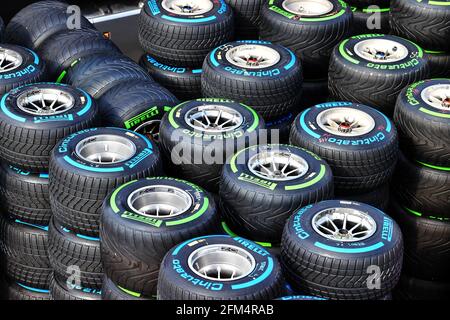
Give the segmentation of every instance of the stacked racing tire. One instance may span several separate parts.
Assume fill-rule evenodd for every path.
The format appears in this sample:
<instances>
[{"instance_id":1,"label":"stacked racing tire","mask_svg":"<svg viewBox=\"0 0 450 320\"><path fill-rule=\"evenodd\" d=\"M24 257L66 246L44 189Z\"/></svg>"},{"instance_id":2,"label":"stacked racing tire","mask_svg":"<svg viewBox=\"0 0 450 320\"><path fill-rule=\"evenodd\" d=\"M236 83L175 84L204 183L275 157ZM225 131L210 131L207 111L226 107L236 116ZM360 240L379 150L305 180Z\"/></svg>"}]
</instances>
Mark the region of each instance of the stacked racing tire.
<instances>
[{"instance_id":1,"label":"stacked racing tire","mask_svg":"<svg viewBox=\"0 0 450 320\"><path fill-rule=\"evenodd\" d=\"M450 259L448 249L450 241L450 192L449 188L450 180L450 143L449 139L450 121L449 101L450 97L450 79L435 79L420 81L405 88L398 98L394 116L394 120L399 131L401 154L393 183L394 199L391 203L391 214L396 219L403 231L405 244L405 273L397 291L398 298L415 299L441 299L444 292L448 292L450 288L450 282L447 272Z\"/></svg>"}]
</instances>

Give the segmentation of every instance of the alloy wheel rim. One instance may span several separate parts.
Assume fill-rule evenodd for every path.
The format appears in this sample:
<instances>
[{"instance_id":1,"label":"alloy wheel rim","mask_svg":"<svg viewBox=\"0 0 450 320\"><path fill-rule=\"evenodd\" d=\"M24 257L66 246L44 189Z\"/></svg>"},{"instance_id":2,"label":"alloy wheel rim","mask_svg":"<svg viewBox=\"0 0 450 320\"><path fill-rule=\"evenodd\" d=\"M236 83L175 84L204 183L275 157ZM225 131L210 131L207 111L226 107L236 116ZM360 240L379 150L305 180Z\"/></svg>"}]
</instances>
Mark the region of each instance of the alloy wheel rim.
<instances>
[{"instance_id":1,"label":"alloy wheel rim","mask_svg":"<svg viewBox=\"0 0 450 320\"><path fill-rule=\"evenodd\" d=\"M375 122L372 116L365 112L357 109L343 107L341 108L334 108L322 111L318 115L316 121L320 128L329 133L341 136L354 137L366 134L372 131L375 127Z\"/></svg>"},{"instance_id":2,"label":"alloy wheel rim","mask_svg":"<svg viewBox=\"0 0 450 320\"><path fill-rule=\"evenodd\" d=\"M232 64L240 68L255 69L269 68L277 64L281 59L281 55L274 49L263 45L243 44L245 45L240 45L229 50L226 54L226 59Z\"/></svg>"},{"instance_id":3,"label":"alloy wheel rim","mask_svg":"<svg viewBox=\"0 0 450 320\"><path fill-rule=\"evenodd\" d=\"M39 89L32 88L20 94L17 100L17 105L19 109L29 114L36 115L57 115L65 112L73 108L75 104L75 100L72 95L59 89L49 88Z\"/></svg>"},{"instance_id":4,"label":"alloy wheel rim","mask_svg":"<svg viewBox=\"0 0 450 320\"><path fill-rule=\"evenodd\" d=\"M209 280L225 282L238 280L247 276L255 269L256 264L255 260L251 254L245 250L236 246L225 244L215 244L213 245L208 245L200 248L191 253L188 259L188 266L192 271L201 277Z\"/></svg>"},{"instance_id":5,"label":"alloy wheel rim","mask_svg":"<svg viewBox=\"0 0 450 320\"><path fill-rule=\"evenodd\" d=\"M360 57L369 61L376 63L391 63L400 61L407 57L409 53L408 49L402 44L398 42L392 40L384 39L368 39L360 42L356 44L354 49L356 54Z\"/></svg>"},{"instance_id":6,"label":"alloy wheel rim","mask_svg":"<svg viewBox=\"0 0 450 320\"><path fill-rule=\"evenodd\" d=\"M353 242L365 240L370 237L376 232L377 226L375 220L365 212L356 209L348 208L331 208L323 210L315 214L312 220L312 225L315 231L322 236L328 239L346 242Z\"/></svg>"},{"instance_id":7,"label":"alloy wheel rim","mask_svg":"<svg viewBox=\"0 0 450 320\"><path fill-rule=\"evenodd\" d=\"M84 139L77 144L75 148L75 152L78 157L88 162L98 164L112 164L126 161L133 157L136 153L136 146L131 140L121 136L109 134L102 134L90 137Z\"/></svg>"}]
</instances>

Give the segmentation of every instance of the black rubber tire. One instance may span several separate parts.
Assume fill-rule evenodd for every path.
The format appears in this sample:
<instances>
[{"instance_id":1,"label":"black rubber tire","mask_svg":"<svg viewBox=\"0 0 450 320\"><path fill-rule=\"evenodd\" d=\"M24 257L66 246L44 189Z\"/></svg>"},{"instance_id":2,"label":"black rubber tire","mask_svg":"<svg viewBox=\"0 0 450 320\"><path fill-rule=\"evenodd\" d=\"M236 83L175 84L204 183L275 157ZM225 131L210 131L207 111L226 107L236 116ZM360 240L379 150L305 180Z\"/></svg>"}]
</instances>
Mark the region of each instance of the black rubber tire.
<instances>
[{"instance_id":1,"label":"black rubber tire","mask_svg":"<svg viewBox=\"0 0 450 320\"><path fill-rule=\"evenodd\" d=\"M261 11L261 19L260 38L278 44L282 45L290 49L298 56L302 63L304 70L304 75L305 79L320 79L326 77L328 72L328 64L333 48L342 40L349 35L352 18L352 13L349 6L341 0L329 0L333 5L333 11L324 15L317 16L312 19L300 17L283 9L282 4L285 0L274 0L270 5L267 1Z\"/></svg>"},{"instance_id":2,"label":"black rubber tire","mask_svg":"<svg viewBox=\"0 0 450 320\"><path fill-rule=\"evenodd\" d=\"M39 48L50 36L60 32L69 30L67 24L71 19L72 13L67 13L69 4L58 1L38 1L27 6L18 12L11 20L8 24L6 29L5 40L8 43L17 44L35 50ZM80 27L83 29L96 29L84 16L80 16Z\"/></svg>"},{"instance_id":3,"label":"black rubber tire","mask_svg":"<svg viewBox=\"0 0 450 320\"><path fill-rule=\"evenodd\" d=\"M8 278L12 280L33 288L48 289L52 271L47 254L48 237L47 234L47 227L28 224L17 220L12 220L0 215L0 241L3 269Z\"/></svg>"},{"instance_id":4,"label":"black rubber tire","mask_svg":"<svg viewBox=\"0 0 450 320\"><path fill-rule=\"evenodd\" d=\"M128 301L133 300L153 300L142 296L138 293L132 292L126 289L122 289L113 283L110 279L105 276L104 280L103 281L103 286L101 292L102 300L124 300Z\"/></svg>"},{"instance_id":5,"label":"black rubber tire","mask_svg":"<svg viewBox=\"0 0 450 320\"><path fill-rule=\"evenodd\" d=\"M382 211L386 212L389 206L390 192L389 184L385 184L373 190L369 191L365 193L357 194L351 193L339 196L338 198L342 200L346 200L364 203L372 206L381 210Z\"/></svg>"},{"instance_id":6,"label":"black rubber tire","mask_svg":"<svg viewBox=\"0 0 450 320\"><path fill-rule=\"evenodd\" d=\"M448 301L450 296L450 282L433 281L429 281L416 278L403 274L397 287L394 291L394 296L395 300L418 300L422 301L426 300L431 301Z\"/></svg>"},{"instance_id":7,"label":"black rubber tire","mask_svg":"<svg viewBox=\"0 0 450 320\"><path fill-rule=\"evenodd\" d=\"M402 153L400 153L396 171L392 180L393 184L392 189L395 195L396 200L402 205L423 215L424 216L438 218L450 218L450 186L450 171L438 170L407 159Z\"/></svg>"},{"instance_id":8,"label":"black rubber tire","mask_svg":"<svg viewBox=\"0 0 450 320\"><path fill-rule=\"evenodd\" d=\"M290 138L291 144L310 150L325 160L330 166L333 172L335 188L335 194L342 195L353 193L364 193L389 182L396 165L398 149L398 138L397 131L391 120L377 110L364 105L347 102L330 102L311 107L298 115L291 129ZM355 136L346 136L340 133L333 133L330 129L326 130L322 127L326 125L324 117L319 124L319 116L324 112L333 112L333 109L342 111L357 120L357 115L351 116L351 110L364 113L373 119L374 125L370 131L364 134ZM348 125L347 118L342 122L334 122L340 129L341 124ZM362 123L365 119L359 119Z\"/></svg>"},{"instance_id":9,"label":"black rubber tire","mask_svg":"<svg viewBox=\"0 0 450 320\"><path fill-rule=\"evenodd\" d=\"M391 201L390 215L396 220L400 227L403 235L405 252L404 257L404 272L409 275L422 279L436 281L450 282L450 275L447 273L450 268L450 219L443 220L435 219L419 216L413 212L403 208L395 201Z\"/></svg>"},{"instance_id":10,"label":"black rubber tire","mask_svg":"<svg viewBox=\"0 0 450 320\"><path fill-rule=\"evenodd\" d=\"M282 232L286 221L293 211L306 205L333 197L333 179L331 170L327 163L311 152L295 146L285 145L263 145L246 148L240 151L224 166L220 187L220 207L223 217L229 226L239 234L257 241L271 242L275 244L280 243ZM251 172L248 165L250 157L267 152L273 152L277 150L282 153L289 153L303 158L308 165L307 171L300 177L286 181L280 181L273 179L260 177Z\"/></svg>"},{"instance_id":11,"label":"black rubber tire","mask_svg":"<svg viewBox=\"0 0 450 320\"><path fill-rule=\"evenodd\" d=\"M450 78L450 53L445 52L441 51L433 51L425 50L425 57L427 58L430 69L430 78Z\"/></svg>"},{"instance_id":12,"label":"black rubber tire","mask_svg":"<svg viewBox=\"0 0 450 320\"><path fill-rule=\"evenodd\" d=\"M48 179L48 174L33 174L3 163L0 163L0 197L3 209L11 218L20 220L28 223L40 225L48 225L52 213L49 200Z\"/></svg>"},{"instance_id":13,"label":"black rubber tire","mask_svg":"<svg viewBox=\"0 0 450 320\"><path fill-rule=\"evenodd\" d=\"M100 32L96 30L79 29L77 30L69 30L55 34L40 46L38 52L44 61L46 61L47 69L46 71L49 78L55 81L65 76L67 69L79 59L95 54L120 54L121 52L113 42L104 38Z\"/></svg>"},{"instance_id":14,"label":"black rubber tire","mask_svg":"<svg viewBox=\"0 0 450 320\"><path fill-rule=\"evenodd\" d=\"M278 259L280 258L280 254L281 248L279 243L273 244L275 243L265 242L261 242L255 241L251 239L245 238L247 239L254 242L265 249L270 253L276 258ZM232 230L230 228L226 223L227 222L223 221L221 223L221 228L222 234L228 235L232 237L241 237L238 235Z\"/></svg>"},{"instance_id":15,"label":"black rubber tire","mask_svg":"<svg viewBox=\"0 0 450 320\"><path fill-rule=\"evenodd\" d=\"M219 217L214 202L207 192L192 183L172 178L162 177L144 179L123 185L118 188L105 200L102 212L101 229L101 248L103 265L107 276L116 284L122 287L149 297L156 294L159 268L165 254L175 245L194 237L216 233L219 229ZM191 201L190 207L182 214L160 219L139 213L139 208L134 209L130 206L129 195L138 190L136 204L144 195L146 190L155 186L167 186L180 189L187 193Z\"/></svg>"},{"instance_id":16,"label":"black rubber tire","mask_svg":"<svg viewBox=\"0 0 450 320\"><path fill-rule=\"evenodd\" d=\"M364 104L376 108L388 116L392 115L397 97L402 89L408 85L428 77L429 71L428 65L426 60L423 56L423 50L412 42L398 37L389 35L371 34L350 37L336 46L332 54L329 72L329 89L332 96L338 101L349 101ZM407 48L409 55L405 58L399 61L393 63L389 62L380 64L374 63L359 56L355 52L355 45L367 39L381 39L394 41L401 44ZM392 68L386 70L381 68ZM372 88L377 88L376 92Z\"/></svg>"},{"instance_id":17,"label":"black rubber tire","mask_svg":"<svg viewBox=\"0 0 450 320\"><path fill-rule=\"evenodd\" d=\"M374 7L374 8L370 7L351 7L353 14L353 21L351 25L351 35L357 35L375 33L385 34L389 34L390 30L389 15L389 7L382 7L384 8ZM389 6L389 1L387 3Z\"/></svg>"},{"instance_id":18,"label":"black rubber tire","mask_svg":"<svg viewBox=\"0 0 450 320\"><path fill-rule=\"evenodd\" d=\"M26 48L14 45L6 44L0 44L0 50L5 49L11 50L17 53L21 57L22 61L17 67L9 71L2 72L0 75L0 96L2 96L11 90L27 84L39 82L46 79L45 72L45 63L40 59L36 53Z\"/></svg>"},{"instance_id":19,"label":"black rubber tire","mask_svg":"<svg viewBox=\"0 0 450 320\"><path fill-rule=\"evenodd\" d=\"M153 81L149 74L141 67L128 57L121 55L109 55L99 54L90 56L85 59L81 60L68 70L67 76L64 81L84 90L96 99L98 99L111 88L119 83L135 79L143 81Z\"/></svg>"},{"instance_id":20,"label":"black rubber tire","mask_svg":"<svg viewBox=\"0 0 450 320\"><path fill-rule=\"evenodd\" d=\"M211 192L217 193L224 163L240 148L258 144L262 131L265 127L264 122L254 110L242 104L224 99L205 98L185 102L173 108L169 114L162 119L160 137L161 146L166 158L171 160L171 170L175 175L194 183ZM242 123L232 130L220 132L213 132L192 127L186 118L189 114L198 113L207 106L211 105L223 107L238 113L242 116ZM202 159L197 159L200 154Z\"/></svg>"},{"instance_id":21,"label":"black rubber tire","mask_svg":"<svg viewBox=\"0 0 450 320\"><path fill-rule=\"evenodd\" d=\"M64 283L60 281L53 276L50 283L50 296L51 300L61 301L68 300L102 300L101 295L101 291L96 289L83 288L70 285Z\"/></svg>"},{"instance_id":22,"label":"black rubber tire","mask_svg":"<svg viewBox=\"0 0 450 320\"><path fill-rule=\"evenodd\" d=\"M235 35L235 39L240 40L252 40L259 39L260 12L264 2L264 0L225 0L226 3L232 8L234 15Z\"/></svg>"},{"instance_id":23,"label":"black rubber tire","mask_svg":"<svg viewBox=\"0 0 450 320\"><path fill-rule=\"evenodd\" d=\"M108 194L118 186L132 180L150 176L161 175L162 165L159 151L154 142L137 133L128 130L117 128L91 128L70 135L61 141L54 149L50 162L50 200L53 212L56 220L71 231L87 236L97 237L99 233L99 223L102 203ZM77 144L83 140L95 141L95 137L104 134L124 138L135 145L135 153L128 161L100 164L84 160L77 156L75 150Z\"/></svg>"},{"instance_id":24,"label":"black rubber tire","mask_svg":"<svg viewBox=\"0 0 450 320\"><path fill-rule=\"evenodd\" d=\"M205 97L225 98L240 102L250 106L263 116L264 120L273 119L288 113L298 105L301 97L303 80L301 63L289 49L265 41L249 40L244 40L226 44L212 51L205 60L203 65L202 82L202 92ZM235 48L244 45L250 50L253 45L267 47L276 51L281 57L277 63L269 67L256 68L252 66L248 68L237 67L229 61L226 53Z\"/></svg>"},{"instance_id":25,"label":"black rubber tire","mask_svg":"<svg viewBox=\"0 0 450 320\"><path fill-rule=\"evenodd\" d=\"M391 6L390 19L391 29L394 34L407 38L430 50L437 50L450 51L450 45L448 40L450 37L450 30L449 26L450 16L450 8L446 1L436 1L426 0L421 2L408 0L391 0Z\"/></svg>"},{"instance_id":26,"label":"black rubber tire","mask_svg":"<svg viewBox=\"0 0 450 320\"><path fill-rule=\"evenodd\" d=\"M331 200L304 207L291 216L287 223L283 233L281 256L283 270L287 279L294 289L309 295L331 299L346 300L377 300L386 296L395 287L399 280L402 266L403 244L401 231L395 221L378 209L362 203L336 200ZM371 217L378 227L372 235L366 239L347 242L326 238L313 229L312 221L316 214L333 208L347 208L360 211ZM373 271L369 271L369 267L380 267L379 281L380 289L371 289L372 277L377 276Z\"/></svg>"},{"instance_id":27,"label":"black rubber tire","mask_svg":"<svg viewBox=\"0 0 450 320\"><path fill-rule=\"evenodd\" d=\"M346 2L357 7L362 8L367 7L372 5L376 5L380 7L385 8L389 7L390 3L390 0L347 0Z\"/></svg>"},{"instance_id":28,"label":"black rubber tire","mask_svg":"<svg viewBox=\"0 0 450 320\"><path fill-rule=\"evenodd\" d=\"M146 69L153 79L172 93L181 101L185 101L199 98L202 96L201 91L201 77L202 69L195 69L184 67L178 67L166 65L159 62L148 54L144 54L140 60L140 65Z\"/></svg>"},{"instance_id":29,"label":"black rubber tire","mask_svg":"<svg viewBox=\"0 0 450 320\"><path fill-rule=\"evenodd\" d=\"M296 113L298 113L309 107L328 101L329 96L328 85L328 78L324 79L321 79L313 81L304 80L303 85L303 91L301 100L298 109L295 109Z\"/></svg>"},{"instance_id":30,"label":"black rubber tire","mask_svg":"<svg viewBox=\"0 0 450 320\"><path fill-rule=\"evenodd\" d=\"M0 158L6 162L27 171L40 173L41 172L48 173L50 153L59 140L72 133L96 125L98 119L96 102L86 93L71 86L51 83L40 83L24 86L13 90L3 97L3 103L0 112ZM73 99L73 107L61 113L53 115L38 115L21 109L18 102L23 95L27 96L44 89L60 90Z\"/></svg>"},{"instance_id":31,"label":"black rubber tire","mask_svg":"<svg viewBox=\"0 0 450 320\"><path fill-rule=\"evenodd\" d=\"M167 112L173 107L179 104L178 99L166 89L152 81L144 81L135 79L119 83L110 89L98 100L99 110L103 126L120 127L147 135L157 141L159 130L159 123L163 116ZM149 130L153 128L157 131Z\"/></svg>"},{"instance_id":32,"label":"black rubber tire","mask_svg":"<svg viewBox=\"0 0 450 320\"><path fill-rule=\"evenodd\" d=\"M289 144L289 136L292 124L295 118L294 113L289 113L283 116L276 119L267 121L266 126L268 131L269 143L274 144Z\"/></svg>"},{"instance_id":33,"label":"black rubber tire","mask_svg":"<svg viewBox=\"0 0 450 320\"><path fill-rule=\"evenodd\" d=\"M398 129L402 151L411 158L432 165L450 168L450 107L440 109L432 106L422 96L423 91L431 86L438 85L450 88L450 79L437 79L431 80L420 81L403 89L397 100L394 115L394 121Z\"/></svg>"},{"instance_id":34,"label":"black rubber tire","mask_svg":"<svg viewBox=\"0 0 450 320\"><path fill-rule=\"evenodd\" d=\"M232 9L222 0L213 1L213 8L208 12L198 15L180 15L170 12L163 8L160 1L151 1L145 4L141 11L138 24L138 37L142 48L148 53L164 64L182 67L189 67L196 68L201 66L206 55L212 50L222 44L231 41L234 35L234 23Z\"/></svg>"},{"instance_id":35,"label":"black rubber tire","mask_svg":"<svg viewBox=\"0 0 450 320\"><path fill-rule=\"evenodd\" d=\"M13 281L7 280L9 281L5 281L6 288L4 290L4 299L7 300L19 301L20 300L40 300L38 301L47 300L51 300L49 290L45 289L32 288L28 286L17 283Z\"/></svg>"},{"instance_id":36,"label":"black rubber tire","mask_svg":"<svg viewBox=\"0 0 450 320\"><path fill-rule=\"evenodd\" d=\"M253 242L239 237L233 238L229 236L221 235L210 235L189 240L178 245L169 251L165 257L161 266L158 283L158 300L269 300L280 296L283 288L284 281L278 261L267 251ZM252 272L239 279L226 281L212 281L205 279L192 271L188 264L188 258L193 251L209 245L220 245L237 247L253 257L255 263L255 267ZM197 285L198 281L203 284L204 285ZM176 269L172 266L177 265ZM255 279L260 281L251 281Z\"/></svg>"},{"instance_id":37,"label":"black rubber tire","mask_svg":"<svg viewBox=\"0 0 450 320\"><path fill-rule=\"evenodd\" d=\"M50 223L49 228L49 236L48 251L50 263L54 271L54 277L62 283L68 283L72 286L93 289L101 289L103 277L103 272L100 249L100 239L77 234L64 227L57 221L53 218Z\"/></svg>"}]
</instances>

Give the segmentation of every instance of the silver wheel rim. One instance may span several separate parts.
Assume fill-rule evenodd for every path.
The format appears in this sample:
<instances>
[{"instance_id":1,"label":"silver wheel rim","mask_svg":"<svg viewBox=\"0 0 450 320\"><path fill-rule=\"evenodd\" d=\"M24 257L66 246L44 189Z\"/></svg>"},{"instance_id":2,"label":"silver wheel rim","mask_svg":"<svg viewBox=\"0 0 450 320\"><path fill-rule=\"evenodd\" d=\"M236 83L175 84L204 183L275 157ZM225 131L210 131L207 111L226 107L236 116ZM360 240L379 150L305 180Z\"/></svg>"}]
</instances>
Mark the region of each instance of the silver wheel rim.
<instances>
[{"instance_id":1,"label":"silver wheel rim","mask_svg":"<svg viewBox=\"0 0 450 320\"><path fill-rule=\"evenodd\" d=\"M407 57L409 53L408 49L402 44L392 40L382 39L371 39L362 41L355 45L354 49L357 55L366 60L376 63L390 63L399 61Z\"/></svg>"},{"instance_id":2,"label":"silver wheel rim","mask_svg":"<svg viewBox=\"0 0 450 320\"><path fill-rule=\"evenodd\" d=\"M211 133L220 133L234 130L242 125L244 118L237 110L221 105L204 105L202 106L196 107L188 111L185 116L186 123L194 129L199 131Z\"/></svg>"},{"instance_id":3,"label":"silver wheel rim","mask_svg":"<svg viewBox=\"0 0 450 320\"><path fill-rule=\"evenodd\" d=\"M320 128L329 133L341 136L355 137L370 133L375 127L375 120L367 113L356 109L343 107L345 108L334 108L322 111L318 115L316 120Z\"/></svg>"},{"instance_id":4,"label":"silver wheel rim","mask_svg":"<svg viewBox=\"0 0 450 320\"><path fill-rule=\"evenodd\" d=\"M215 281L232 281L240 279L250 274L254 269L256 264L255 260L251 254L245 250L236 246L221 244L215 244L213 245L208 245L200 248L191 253L188 259L188 265L193 272L204 278Z\"/></svg>"},{"instance_id":5,"label":"silver wheel rim","mask_svg":"<svg viewBox=\"0 0 450 320\"><path fill-rule=\"evenodd\" d=\"M212 1L208 0L162 0L162 7L166 10L170 12L178 15L191 16L200 15L208 12L213 9L213 5Z\"/></svg>"},{"instance_id":6,"label":"silver wheel rim","mask_svg":"<svg viewBox=\"0 0 450 320\"><path fill-rule=\"evenodd\" d=\"M428 87L421 92L421 98L429 105L440 110L444 110L449 111L450 109L450 84L437 84Z\"/></svg>"},{"instance_id":7,"label":"silver wheel rim","mask_svg":"<svg viewBox=\"0 0 450 320\"><path fill-rule=\"evenodd\" d=\"M253 156L249 159L248 166L250 171L254 174L264 179L276 181L287 181L297 179L301 177L307 173L309 166L305 159L299 156L286 151L264 151Z\"/></svg>"},{"instance_id":8,"label":"silver wheel rim","mask_svg":"<svg viewBox=\"0 0 450 320\"><path fill-rule=\"evenodd\" d=\"M128 160L136 154L136 145L130 140L121 136L109 134L101 134L95 136L89 137L79 142L76 146L75 151L78 157L90 163L105 164L120 163Z\"/></svg>"},{"instance_id":9,"label":"silver wheel rim","mask_svg":"<svg viewBox=\"0 0 450 320\"><path fill-rule=\"evenodd\" d=\"M159 132L161 120L151 120L146 122L145 122L138 126L134 131L144 135L151 138L156 141L159 141Z\"/></svg>"},{"instance_id":10,"label":"silver wheel rim","mask_svg":"<svg viewBox=\"0 0 450 320\"><path fill-rule=\"evenodd\" d=\"M23 61L22 56L17 52L9 49L1 48L0 46L0 73L8 72L13 70L17 68L21 65Z\"/></svg>"},{"instance_id":11,"label":"silver wheel rim","mask_svg":"<svg viewBox=\"0 0 450 320\"><path fill-rule=\"evenodd\" d=\"M168 218L180 215L187 211L191 207L193 202L191 196L185 191L175 187L163 185L155 185L141 188L132 192L128 197L128 205L133 211L145 216L155 218Z\"/></svg>"},{"instance_id":12,"label":"silver wheel rim","mask_svg":"<svg viewBox=\"0 0 450 320\"><path fill-rule=\"evenodd\" d=\"M230 63L234 65L242 68L253 69L258 69L267 68L273 66L279 62L281 58L280 54L272 48L265 46L261 45L243 44L245 45L240 45L229 50L226 54L226 58Z\"/></svg>"},{"instance_id":13,"label":"silver wheel rim","mask_svg":"<svg viewBox=\"0 0 450 320\"><path fill-rule=\"evenodd\" d=\"M377 228L375 220L366 213L359 210L348 208L330 208L319 212L312 218L312 225L315 231L324 237L328 239L346 242L355 242L364 240L370 237L375 233Z\"/></svg>"},{"instance_id":14,"label":"silver wheel rim","mask_svg":"<svg viewBox=\"0 0 450 320\"><path fill-rule=\"evenodd\" d=\"M304 16L308 16L310 17L315 16L319 16L327 14L331 12L334 8L333 3L327 0L285 0L282 4L282 6L285 10L297 15Z\"/></svg>"},{"instance_id":15,"label":"silver wheel rim","mask_svg":"<svg viewBox=\"0 0 450 320\"><path fill-rule=\"evenodd\" d=\"M75 98L70 94L58 89L49 88L43 89L34 89L32 88L19 95L17 102L18 108L29 114L36 115L55 115L63 113L73 108L75 104Z\"/></svg>"}]
</instances>

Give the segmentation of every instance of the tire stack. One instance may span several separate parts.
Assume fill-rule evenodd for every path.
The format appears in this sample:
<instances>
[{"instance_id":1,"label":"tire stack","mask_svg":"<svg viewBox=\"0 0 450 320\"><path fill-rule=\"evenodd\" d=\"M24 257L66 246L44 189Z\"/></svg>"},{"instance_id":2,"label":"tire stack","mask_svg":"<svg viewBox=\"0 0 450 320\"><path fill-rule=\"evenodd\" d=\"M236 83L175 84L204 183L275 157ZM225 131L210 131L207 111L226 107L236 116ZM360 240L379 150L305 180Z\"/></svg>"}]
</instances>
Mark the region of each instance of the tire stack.
<instances>
[{"instance_id":1,"label":"tire stack","mask_svg":"<svg viewBox=\"0 0 450 320\"><path fill-rule=\"evenodd\" d=\"M50 261L54 269L54 278L51 286L58 291L52 294L53 298L99 299L104 275L102 266L100 250L100 217L103 201L115 187L135 179L162 174L161 159L156 144L140 134L120 128L95 128L91 127L71 134L62 139L53 149L50 161L49 179L50 201L54 215L49 227L49 245Z\"/></svg>"},{"instance_id":2,"label":"tire stack","mask_svg":"<svg viewBox=\"0 0 450 320\"><path fill-rule=\"evenodd\" d=\"M324 159L331 167L334 177L335 195L341 199L347 199L366 203L383 210L387 209L389 198L389 183L394 172L398 154L398 140L397 131L391 120L378 110L364 105L348 102L330 102L317 105L307 109L298 115L291 129L290 140L291 144L310 150Z\"/></svg>"},{"instance_id":3,"label":"tire stack","mask_svg":"<svg viewBox=\"0 0 450 320\"><path fill-rule=\"evenodd\" d=\"M301 111L315 104L327 101L328 66L333 48L342 40L350 35L353 18L351 9L345 2L338 0L305 1L301 0L276 0L274 1L266 1L261 11L260 38L286 47L293 51L302 63L304 71L304 88L303 93L304 99L298 106L294 113L294 117ZM318 99L310 101L311 97Z\"/></svg>"},{"instance_id":4,"label":"tire stack","mask_svg":"<svg viewBox=\"0 0 450 320\"><path fill-rule=\"evenodd\" d=\"M38 299L49 298L49 289L53 266L47 250L51 244L49 240L49 224L52 218L52 213L49 197L49 182L48 177L50 153L59 140L67 134L94 125L97 120L97 108L91 97L82 91L66 85L47 83L38 83L21 86L10 91L2 97L2 107L0 113L0 129L2 137L0 141L0 153L1 163L0 178L1 198L3 206L1 221L2 266L7 277L9 298Z\"/></svg>"},{"instance_id":5,"label":"tire stack","mask_svg":"<svg viewBox=\"0 0 450 320\"><path fill-rule=\"evenodd\" d=\"M450 158L450 79L435 79L420 81L405 88L398 98L394 116L394 120L399 131L401 154L396 172L393 181L393 192L394 198L392 202L391 214L397 220L404 234L405 248L405 273L397 291L398 297L404 299L443 299L449 296L450 290L450 281L448 273L450 266Z\"/></svg>"},{"instance_id":6,"label":"tire stack","mask_svg":"<svg viewBox=\"0 0 450 320\"><path fill-rule=\"evenodd\" d=\"M448 41L450 37L450 30L449 26L450 16L450 8L447 1L434 1L428 0L424 1L392 0L391 5L390 21L392 33L413 41L421 46L425 49L426 57L430 65L430 78L450 77L450 45Z\"/></svg>"},{"instance_id":7,"label":"tire stack","mask_svg":"<svg viewBox=\"0 0 450 320\"><path fill-rule=\"evenodd\" d=\"M351 30L352 35L357 35L374 33L387 34L390 32L389 14L390 12L390 0L350 0L346 2L351 6L353 14L353 20Z\"/></svg>"},{"instance_id":8,"label":"tire stack","mask_svg":"<svg viewBox=\"0 0 450 320\"><path fill-rule=\"evenodd\" d=\"M201 98L201 85L202 63L209 52L218 46L229 41L234 38L234 18L233 11L224 0L204 0L193 3L189 1L161 0L153 0L145 3L139 18L139 42L146 53L142 57L140 62L148 71L151 76L162 85L174 93L177 98L183 101Z\"/></svg>"}]
</instances>

